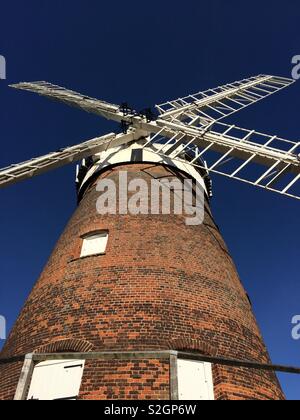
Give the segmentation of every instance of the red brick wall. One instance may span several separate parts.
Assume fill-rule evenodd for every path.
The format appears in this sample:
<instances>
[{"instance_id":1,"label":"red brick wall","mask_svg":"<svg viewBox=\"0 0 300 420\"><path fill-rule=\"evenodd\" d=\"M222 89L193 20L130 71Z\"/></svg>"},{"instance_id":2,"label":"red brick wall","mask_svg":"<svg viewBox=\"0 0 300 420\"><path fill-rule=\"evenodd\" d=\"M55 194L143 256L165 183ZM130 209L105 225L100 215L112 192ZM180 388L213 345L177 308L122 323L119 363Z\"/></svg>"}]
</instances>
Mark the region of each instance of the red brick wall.
<instances>
[{"instance_id":1,"label":"red brick wall","mask_svg":"<svg viewBox=\"0 0 300 420\"><path fill-rule=\"evenodd\" d=\"M284 399L283 395L278 384L277 378L272 374L266 371L262 371L253 369L241 368L230 368L218 365L213 368L214 378L214 384L215 398L218 400L279 400Z\"/></svg>"},{"instance_id":2,"label":"red brick wall","mask_svg":"<svg viewBox=\"0 0 300 420\"><path fill-rule=\"evenodd\" d=\"M7 341L1 357L28 353L41 346L58 340L71 339L85 340L93 344L95 351L171 349L181 338L189 350L189 343L199 340L221 356L267 362L269 358L247 297L222 237L211 216L207 205L204 224L197 226L186 226L184 216L164 215L115 215L101 216L96 213L96 201L99 196L93 184L86 193L57 244L46 267L28 299ZM220 376L216 380L216 395L223 398L249 398L270 399L283 397L275 375L269 373L259 374L243 370L241 374L235 370L222 368ZM129 171L129 179L139 177L149 182L154 177L172 176L171 170L158 166L145 164L119 166L106 171L101 176L116 180L120 169ZM79 259L82 242L81 235L100 229L109 229L109 239L106 255L90 257ZM0 398L12 396L15 390L15 381L9 386L2 378L8 375L9 367L0 367Z\"/></svg>"},{"instance_id":3,"label":"red brick wall","mask_svg":"<svg viewBox=\"0 0 300 420\"><path fill-rule=\"evenodd\" d=\"M21 371L22 370L23 362L14 362L7 365L0 365L0 400L13 400L16 390Z\"/></svg>"},{"instance_id":4,"label":"red brick wall","mask_svg":"<svg viewBox=\"0 0 300 420\"><path fill-rule=\"evenodd\" d=\"M110 360L104 361L89 361L86 363L79 399L88 400L112 400L116 399L123 400L166 400L170 399L170 377L169 360L163 360L151 359L149 360L125 361L114 361Z\"/></svg>"}]
</instances>

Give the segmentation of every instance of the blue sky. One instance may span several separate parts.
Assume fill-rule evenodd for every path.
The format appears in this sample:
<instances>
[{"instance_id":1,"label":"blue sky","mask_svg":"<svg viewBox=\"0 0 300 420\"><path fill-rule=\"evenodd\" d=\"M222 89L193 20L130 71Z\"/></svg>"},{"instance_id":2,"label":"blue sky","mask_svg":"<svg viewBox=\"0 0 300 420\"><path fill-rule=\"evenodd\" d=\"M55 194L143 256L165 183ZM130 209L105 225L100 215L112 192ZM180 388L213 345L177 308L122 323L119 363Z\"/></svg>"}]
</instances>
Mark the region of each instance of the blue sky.
<instances>
[{"instance_id":1,"label":"blue sky","mask_svg":"<svg viewBox=\"0 0 300 420\"><path fill-rule=\"evenodd\" d=\"M279 2L253 0L248 3L230 0L190 1L167 0L146 2L134 1L121 2L37 0L18 1L12 0L1 5L0 52L7 59L7 80L0 81L1 167L52 151L107 132L116 126L101 119L30 94L9 89L7 84L20 81L47 80L93 96L117 103L127 101L138 109L201 90L261 73L291 76L291 58L300 53L299 33L300 7L299 1ZM215 216L237 265L242 281L252 300L255 313L274 363L300 366L300 342L291 339L291 318L300 313L299 248L300 227L299 222L299 202L229 180L214 176L214 195L212 206ZM0 315L5 315L10 329L76 204L74 184L75 167L69 166L1 191L0 219L1 223L0 262ZM229 120L243 127L252 128L294 140L298 140L300 130L299 115L300 97L298 84L238 114ZM279 375L288 399L300 399L300 376Z\"/></svg>"}]
</instances>

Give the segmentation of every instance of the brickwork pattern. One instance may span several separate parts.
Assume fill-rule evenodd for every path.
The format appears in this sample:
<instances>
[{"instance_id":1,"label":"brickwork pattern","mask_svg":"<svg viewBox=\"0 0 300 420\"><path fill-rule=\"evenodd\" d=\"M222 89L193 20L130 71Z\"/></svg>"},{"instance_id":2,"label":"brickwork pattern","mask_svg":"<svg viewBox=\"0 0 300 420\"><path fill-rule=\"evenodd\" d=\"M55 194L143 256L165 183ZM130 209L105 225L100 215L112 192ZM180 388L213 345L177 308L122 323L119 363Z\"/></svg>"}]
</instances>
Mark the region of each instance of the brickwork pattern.
<instances>
[{"instance_id":1,"label":"brickwork pattern","mask_svg":"<svg viewBox=\"0 0 300 420\"><path fill-rule=\"evenodd\" d=\"M184 215L112 215L100 216L96 211L97 192L95 179L91 184L57 244L40 278L34 287L4 347L1 357L24 354L57 341L75 339L91 343L95 351L165 350L172 345L191 350L199 340L207 346L200 351L217 354L221 356L265 362L270 361L245 292L223 239L212 217L207 202L204 223L198 226L186 226ZM275 375L271 373L264 373L218 367L218 373L215 379L216 397L224 399L282 399L283 395ZM86 377L82 396L105 397L127 397L131 391L138 397L151 396L149 386L145 384L145 391L141 392L138 386L126 389L122 386L103 385L108 379L108 362L103 371L97 370L100 383L95 379ZM106 170L99 177L118 181L119 170L127 170L129 180L138 177L149 183L153 178L170 177L174 175L172 170L163 166L143 163L115 167ZM110 231L106 254L81 258L82 235L102 229ZM17 367L0 366L0 398L4 399L13 396L18 378ZM152 397L166 397L164 385L160 391L155 390ZM124 377L124 383L130 380L127 372ZM162 375L164 383L166 373L164 366ZM114 375L114 364L110 374Z\"/></svg>"},{"instance_id":2,"label":"brickwork pattern","mask_svg":"<svg viewBox=\"0 0 300 420\"><path fill-rule=\"evenodd\" d=\"M161 360L152 359L148 360L128 361L114 361L110 360L104 361L87 361L85 368L79 399L88 400L166 400L170 399L170 372L168 360Z\"/></svg>"}]
</instances>

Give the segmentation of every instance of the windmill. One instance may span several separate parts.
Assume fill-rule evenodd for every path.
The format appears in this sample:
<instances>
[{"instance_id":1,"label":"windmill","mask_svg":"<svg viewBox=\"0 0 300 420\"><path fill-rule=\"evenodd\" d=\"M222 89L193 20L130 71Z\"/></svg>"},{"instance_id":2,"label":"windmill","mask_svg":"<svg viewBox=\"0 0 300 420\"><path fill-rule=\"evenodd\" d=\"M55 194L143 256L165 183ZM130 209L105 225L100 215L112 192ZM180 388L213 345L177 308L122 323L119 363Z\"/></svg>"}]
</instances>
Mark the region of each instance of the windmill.
<instances>
[{"instance_id":1,"label":"windmill","mask_svg":"<svg viewBox=\"0 0 300 420\"><path fill-rule=\"evenodd\" d=\"M117 390L103 380L102 365L93 365L96 378L93 382L95 389L90 385L91 369L87 375L79 372L80 380L77 389L67 392L69 396L80 393L82 398L120 398L132 395L137 398L192 399L250 398L281 399L283 394L273 373L254 374L242 369L217 368L187 355L179 360L177 350L187 350L212 356L216 354L267 363L269 359L246 296L208 206L206 210L206 223L191 233L160 219L160 228L143 221L128 234L132 219L126 219L126 228L120 218L104 219L88 218L88 210L92 208L93 180L104 172L119 166L132 164L141 165L152 162L159 171L173 165L180 173L199 174L204 183L208 199L211 194L210 174L217 174L300 200L300 143L222 122L225 118L291 85L295 80L267 75L260 75L154 106L155 112L150 109L138 112L125 103L120 106L86 96L46 82L20 83L11 87L35 93L121 124L122 132L109 134L0 170L0 187L5 187L82 159L84 164L77 171L77 183L79 202L86 201L69 225L16 324L3 351L3 357L15 357L21 349L25 353L81 352L81 358L86 360L86 354L91 348L111 350L111 374L120 369L128 375L133 374L128 359L143 360L143 369L134 388L123 378L122 386L116 381ZM104 260L95 259L86 266L84 257L101 255L96 253L78 255L78 249L86 239L95 240L96 246L106 246L113 229L124 242L122 247L118 244L111 245L115 257L121 253L125 258L118 264L103 252ZM19 382L20 369L14 364L14 369L0 368L0 398L14 395L26 397L30 382L24 383L24 372ZM105 285L101 290L101 308L94 298L87 297L94 286L85 284L84 272L89 280L101 278ZM71 310L70 319L66 318L66 306L61 301L71 299L64 282L68 284L80 308L84 298L83 313ZM49 381L47 372L43 378L35 371L29 394L34 399L42 381ZM165 245L159 240L156 246L161 250L156 255L149 244L159 233L164 231ZM54 298L61 305L60 322L49 309ZM171 247L175 242L178 254L161 259L166 247ZM80 279L87 288L78 295L72 276ZM125 158L123 153L138 148L138 159ZM154 366L156 371L150 387L142 373L153 372ZM95 326L97 337L89 330L99 312L103 314ZM196 394L189 388L190 378L194 375ZM39 321L43 323L48 334L38 332ZM164 360L166 349L171 350L167 368ZM33 365L27 366L26 376L32 375ZM208 322L210 318L221 325L219 329ZM29 317L35 319L34 327L27 326ZM141 290L135 279L146 281ZM148 242L139 238L149 232ZM190 253L190 246L197 250L197 256ZM183 289L182 281L188 281L190 286ZM83 370L84 362L73 365ZM136 352L124 356L124 349ZM151 285L152 301L146 285ZM152 385L160 377L160 387ZM110 309L107 313L102 312L106 304ZM174 289L181 297L180 303L174 293ZM22 334L27 334L29 338L21 340ZM202 304L194 301L196 295ZM101 357L108 360L105 351ZM122 313L124 324L119 320ZM42 300L49 303L43 307ZM121 276L126 272L126 280Z\"/></svg>"}]
</instances>

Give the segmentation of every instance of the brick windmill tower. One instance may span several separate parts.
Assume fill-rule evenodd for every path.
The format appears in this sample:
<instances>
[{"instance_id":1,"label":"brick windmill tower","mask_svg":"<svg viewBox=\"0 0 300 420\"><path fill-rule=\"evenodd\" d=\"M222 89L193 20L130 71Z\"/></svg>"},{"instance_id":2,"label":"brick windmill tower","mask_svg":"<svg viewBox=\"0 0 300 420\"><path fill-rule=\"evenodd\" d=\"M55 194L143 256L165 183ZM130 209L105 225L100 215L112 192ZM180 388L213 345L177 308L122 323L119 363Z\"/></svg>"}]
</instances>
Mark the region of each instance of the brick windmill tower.
<instances>
[{"instance_id":1,"label":"brick windmill tower","mask_svg":"<svg viewBox=\"0 0 300 420\"><path fill-rule=\"evenodd\" d=\"M78 207L57 244L41 276L34 287L1 353L0 374L0 399L207 399L284 399L283 394L274 372L250 368L246 364L270 364L269 357L251 309L251 305L211 212L209 203L211 194L210 173L215 173L299 199L300 164L297 154L298 143L225 124L222 119L290 85L292 80L271 76L257 76L156 106L156 116L150 110L138 113L126 105L116 106L44 82L19 84L13 87L33 92L121 123L123 133L106 135L2 170L0 174L0 186L5 186L72 162L84 159L77 173ZM181 212L163 211L163 194L169 189L170 197L184 199L179 188L171 188L170 180L182 186L189 184L192 198L189 207L200 211L200 223L187 223L187 207ZM149 190L162 181L155 197L156 211L144 211L150 200L145 188ZM110 186L113 190L107 197L115 211L103 211L99 203ZM129 212L129 204L133 196L140 206L140 211ZM221 361L227 359L234 361L231 366ZM200 190L202 195L197 208L197 197ZM173 203L169 210L175 210Z\"/></svg>"}]
</instances>

